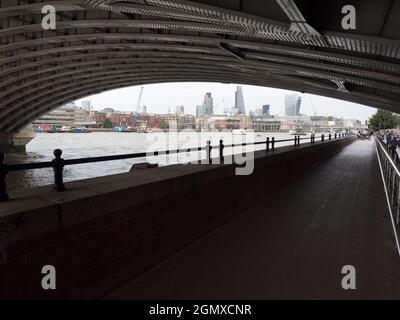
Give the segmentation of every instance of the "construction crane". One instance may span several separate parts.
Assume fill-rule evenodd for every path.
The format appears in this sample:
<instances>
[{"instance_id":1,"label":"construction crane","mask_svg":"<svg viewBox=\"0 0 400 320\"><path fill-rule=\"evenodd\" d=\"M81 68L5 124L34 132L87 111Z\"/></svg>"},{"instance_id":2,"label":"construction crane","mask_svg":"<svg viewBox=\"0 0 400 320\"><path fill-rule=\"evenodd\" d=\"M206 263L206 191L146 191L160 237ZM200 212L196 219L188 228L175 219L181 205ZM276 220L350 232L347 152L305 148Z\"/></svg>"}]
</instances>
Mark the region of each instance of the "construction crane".
<instances>
[{"instance_id":1,"label":"construction crane","mask_svg":"<svg viewBox=\"0 0 400 320\"><path fill-rule=\"evenodd\" d=\"M226 114L228 113L228 110L224 99L222 100L223 102L224 109L223 113Z\"/></svg>"},{"instance_id":2,"label":"construction crane","mask_svg":"<svg viewBox=\"0 0 400 320\"><path fill-rule=\"evenodd\" d=\"M141 87L140 93L138 98L136 111L138 112L136 113L141 113L141 105L143 90L145 88Z\"/></svg>"},{"instance_id":3,"label":"construction crane","mask_svg":"<svg viewBox=\"0 0 400 320\"><path fill-rule=\"evenodd\" d=\"M314 106L314 104L312 100L310 95L308 95L311 105L313 111L313 115L316 116L317 114L316 110Z\"/></svg>"}]
</instances>

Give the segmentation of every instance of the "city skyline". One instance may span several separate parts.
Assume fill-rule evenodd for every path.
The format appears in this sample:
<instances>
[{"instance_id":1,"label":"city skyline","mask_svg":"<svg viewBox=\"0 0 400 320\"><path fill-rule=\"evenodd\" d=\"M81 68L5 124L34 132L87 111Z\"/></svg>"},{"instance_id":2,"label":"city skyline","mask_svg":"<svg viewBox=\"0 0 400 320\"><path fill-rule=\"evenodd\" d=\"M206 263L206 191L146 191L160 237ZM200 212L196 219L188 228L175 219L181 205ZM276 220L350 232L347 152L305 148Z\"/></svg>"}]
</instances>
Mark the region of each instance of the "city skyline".
<instances>
[{"instance_id":1,"label":"city skyline","mask_svg":"<svg viewBox=\"0 0 400 320\"><path fill-rule=\"evenodd\" d=\"M223 114L224 110L230 110L235 104L235 91L238 84L204 83L188 83L168 83L145 85L142 98L142 105L147 107L148 113L166 113L175 110L176 106L180 105L184 106L186 113L195 115L197 106L204 100L204 95L208 92L212 93L214 104L214 114ZM285 114L285 103L284 99L287 94L296 94L302 97L302 114L311 115L332 116L357 119L363 122L376 112L376 108L340 100L319 96L307 94L302 94L298 92L279 89L245 85L241 85L244 95L247 114L261 108L264 105L270 105L270 111L271 115ZM121 111L134 112L131 105L136 103L140 93L141 86L135 86L126 88L113 90L90 96L77 100L76 103L80 106L82 101L90 100L95 110L100 110L107 107Z\"/></svg>"}]
</instances>

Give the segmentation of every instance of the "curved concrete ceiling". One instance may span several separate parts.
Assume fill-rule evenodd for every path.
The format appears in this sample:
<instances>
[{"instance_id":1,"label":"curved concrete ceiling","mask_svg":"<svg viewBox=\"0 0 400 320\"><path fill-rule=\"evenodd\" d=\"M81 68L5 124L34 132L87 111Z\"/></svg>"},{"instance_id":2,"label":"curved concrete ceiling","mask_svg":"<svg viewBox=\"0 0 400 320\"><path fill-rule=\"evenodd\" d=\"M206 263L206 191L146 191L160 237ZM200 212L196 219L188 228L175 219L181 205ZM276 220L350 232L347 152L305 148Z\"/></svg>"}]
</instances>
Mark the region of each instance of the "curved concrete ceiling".
<instances>
[{"instance_id":1,"label":"curved concrete ceiling","mask_svg":"<svg viewBox=\"0 0 400 320\"><path fill-rule=\"evenodd\" d=\"M66 0L42 2L35 0L0 0L0 132L15 132L43 114L70 101L107 90L148 83L188 81L203 81L250 84L301 91L360 103L393 111L400 112L400 0L296 0L199 0L195 1L177 0ZM341 30L342 6L350 4L356 8L357 30ZM42 30L42 7L48 4L56 8L57 22L55 30Z\"/></svg>"}]
</instances>

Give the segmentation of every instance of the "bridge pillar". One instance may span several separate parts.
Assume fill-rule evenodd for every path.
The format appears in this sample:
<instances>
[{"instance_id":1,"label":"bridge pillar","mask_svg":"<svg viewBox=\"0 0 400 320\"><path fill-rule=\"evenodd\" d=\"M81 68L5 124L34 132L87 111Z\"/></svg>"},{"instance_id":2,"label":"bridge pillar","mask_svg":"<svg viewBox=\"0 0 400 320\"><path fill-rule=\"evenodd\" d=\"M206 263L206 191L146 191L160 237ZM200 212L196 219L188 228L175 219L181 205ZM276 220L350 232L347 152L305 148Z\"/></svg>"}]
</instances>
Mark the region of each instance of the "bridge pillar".
<instances>
[{"instance_id":1,"label":"bridge pillar","mask_svg":"<svg viewBox=\"0 0 400 320\"><path fill-rule=\"evenodd\" d=\"M0 132L0 152L7 152L11 151L18 152L25 152L25 146L35 137L31 124L26 127L16 132L6 133Z\"/></svg>"}]
</instances>

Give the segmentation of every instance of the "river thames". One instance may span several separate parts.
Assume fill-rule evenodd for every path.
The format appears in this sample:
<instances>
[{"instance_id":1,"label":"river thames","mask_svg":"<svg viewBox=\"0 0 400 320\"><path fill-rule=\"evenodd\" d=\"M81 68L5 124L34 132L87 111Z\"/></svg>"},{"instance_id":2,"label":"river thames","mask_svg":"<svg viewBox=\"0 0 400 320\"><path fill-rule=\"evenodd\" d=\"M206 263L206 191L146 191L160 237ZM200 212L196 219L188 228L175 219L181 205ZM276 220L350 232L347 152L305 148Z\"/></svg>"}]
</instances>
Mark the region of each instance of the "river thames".
<instances>
[{"instance_id":1,"label":"river thames","mask_svg":"<svg viewBox=\"0 0 400 320\"><path fill-rule=\"evenodd\" d=\"M7 164L48 161L54 159L53 150L58 148L63 150L63 159L68 159L101 156L154 151L159 151L181 148L185 149L192 147L205 146L208 139L213 145L217 146L221 138L225 144L259 141L265 141L267 137L275 137L276 140L293 139L288 133L257 133L249 132L245 135L234 135L230 132L204 132L136 133L92 132L94 133L40 133L27 145L25 154L7 154ZM154 157L103 162L78 165L66 166L64 170L64 181L70 181L114 174L128 172L133 164L139 162L146 162L157 163L161 166L169 164L186 162L195 160L198 155L192 153L192 158L179 159L175 156L165 157ZM53 184L53 173L51 168L48 169L39 169L8 173L7 184L9 190L18 190L31 187ZM290 145L294 142L278 143L276 147ZM226 148L225 154L233 153L231 148ZM265 145L260 145L254 150L265 149ZM234 150L235 154L242 150ZM205 152L201 155L204 159Z\"/></svg>"}]
</instances>

